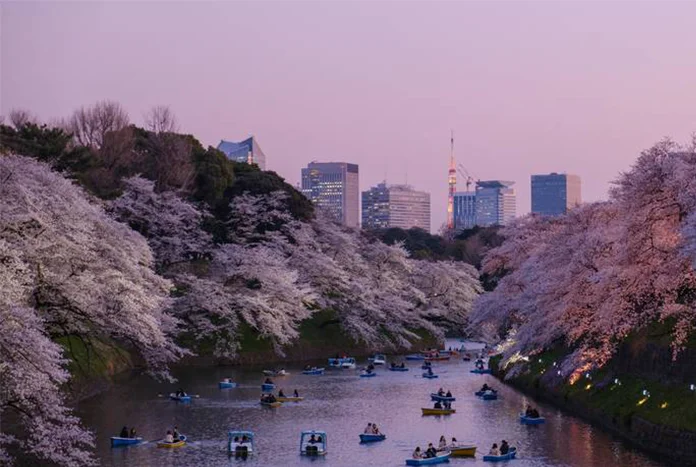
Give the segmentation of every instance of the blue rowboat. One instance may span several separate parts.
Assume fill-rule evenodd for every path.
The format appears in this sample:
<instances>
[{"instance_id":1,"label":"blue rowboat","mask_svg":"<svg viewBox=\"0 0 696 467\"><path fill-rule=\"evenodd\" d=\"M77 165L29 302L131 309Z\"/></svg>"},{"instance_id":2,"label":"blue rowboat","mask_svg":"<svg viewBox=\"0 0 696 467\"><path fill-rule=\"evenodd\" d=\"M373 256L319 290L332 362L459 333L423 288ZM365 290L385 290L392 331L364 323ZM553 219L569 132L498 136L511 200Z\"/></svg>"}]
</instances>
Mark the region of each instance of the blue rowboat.
<instances>
[{"instance_id":1,"label":"blue rowboat","mask_svg":"<svg viewBox=\"0 0 696 467\"><path fill-rule=\"evenodd\" d=\"M172 401L173 400L180 402L190 402L192 398L190 395L180 396L178 396L174 393L170 393L169 397Z\"/></svg>"},{"instance_id":2,"label":"blue rowboat","mask_svg":"<svg viewBox=\"0 0 696 467\"><path fill-rule=\"evenodd\" d=\"M479 374L491 374L491 370L489 369L473 369L469 371L472 373Z\"/></svg>"},{"instance_id":3,"label":"blue rowboat","mask_svg":"<svg viewBox=\"0 0 696 467\"><path fill-rule=\"evenodd\" d=\"M143 437L129 438L116 437L115 436L110 438L112 447L125 446L140 444L143 440Z\"/></svg>"},{"instance_id":4,"label":"blue rowboat","mask_svg":"<svg viewBox=\"0 0 696 467\"><path fill-rule=\"evenodd\" d=\"M443 396L439 395L436 393L432 393L430 394L432 402L433 401L456 401L456 398L452 396Z\"/></svg>"},{"instance_id":5,"label":"blue rowboat","mask_svg":"<svg viewBox=\"0 0 696 467\"><path fill-rule=\"evenodd\" d=\"M360 377L364 377L365 378L370 377L374 377L378 375L374 372L370 372L364 371L360 373Z\"/></svg>"},{"instance_id":6,"label":"blue rowboat","mask_svg":"<svg viewBox=\"0 0 696 467\"><path fill-rule=\"evenodd\" d=\"M409 368L403 367L405 368L399 367L390 367L389 370L392 371L404 372L409 371Z\"/></svg>"},{"instance_id":7,"label":"blue rowboat","mask_svg":"<svg viewBox=\"0 0 696 467\"><path fill-rule=\"evenodd\" d=\"M366 443L382 441L386 439L386 435L382 434L361 434L359 435L360 439L361 444L362 443Z\"/></svg>"},{"instance_id":8,"label":"blue rowboat","mask_svg":"<svg viewBox=\"0 0 696 467\"><path fill-rule=\"evenodd\" d=\"M422 376L423 378L434 379L439 377L439 376L435 374L423 373Z\"/></svg>"},{"instance_id":9,"label":"blue rowboat","mask_svg":"<svg viewBox=\"0 0 696 467\"><path fill-rule=\"evenodd\" d=\"M480 391L475 392L474 394L479 397L483 397L485 391L480 390ZM497 391L495 390L491 390L492 392L497 394Z\"/></svg>"},{"instance_id":10,"label":"blue rowboat","mask_svg":"<svg viewBox=\"0 0 696 467\"><path fill-rule=\"evenodd\" d=\"M498 396L495 392L491 394L482 394L481 398L484 400L497 400Z\"/></svg>"},{"instance_id":11,"label":"blue rowboat","mask_svg":"<svg viewBox=\"0 0 696 467\"><path fill-rule=\"evenodd\" d=\"M414 459L406 459L406 465L414 466L427 465L431 465L443 463L448 463L449 461L450 453L448 452L445 454L439 455L435 457L428 458Z\"/></svg>"},{"instance_id":12,"label":"blue rowboat","mask_svg":"<svg viewBox=\"0 0 696 467\"><path fill-rule=\"evenodd\" d=\"M408 355L404 358L407 360L416 360L421 361L419 360L423 360L426 358L422 355L418 354L410 354L412 355Z\"/></svg>"},{"instance_id":13,"label":"blue rowboat","mask_svg":"<svg viewBox=\"0 0 696 467\"><path fill-rule=\"evenodd\" d=\"M270 391L274 389L275 389L276 385L272 383L263 383L261 387L263 391Z\"/></svg>"},{"instance_id":14,"label":"blue rowboat","mask_svg":"<svg viewBox=\"0 0 696 467\"><path fill-rule=\"evenodd\" d=\"M303 375L322 375L324 372L324 368L311 368L313 369L301 371Z\"/></svg>"},{"instance_id":15,"label":"blue rowboat","mask_svg":"<svg viewBox=\"0 0 696 467\"><path fill-rule=\"evenodd\" d=\"M527 417L524 413L520 413L520 421L522 424L529 425L537 425L545 423L545 418L541 417L531 418L533 417Z\"/></svg>"},{"instance_id":16,"label":"blue rowboat","mask_svg":"<svg viewBox=\"0 0 696 467\"><path fill-rule=\"evenodd\" d=\"M226 382L222 381L224 382L219 382L219 389L223 389L234 388L237 386L237 383L231 382Z\"/></svg>"},{"instance_id":17,"label":"blue rowboat","mask_svg":"<svg viewBox=\"0 0 696 467\"><path fill-rule=\"evenodd\" d=\"M508 453L504 455L495 456L491 455L486 455L483 457L483 461L490 462L497 462L511 460L515 458L516 454L516 447L511 447Z\"/></svg>"}]
</instances>

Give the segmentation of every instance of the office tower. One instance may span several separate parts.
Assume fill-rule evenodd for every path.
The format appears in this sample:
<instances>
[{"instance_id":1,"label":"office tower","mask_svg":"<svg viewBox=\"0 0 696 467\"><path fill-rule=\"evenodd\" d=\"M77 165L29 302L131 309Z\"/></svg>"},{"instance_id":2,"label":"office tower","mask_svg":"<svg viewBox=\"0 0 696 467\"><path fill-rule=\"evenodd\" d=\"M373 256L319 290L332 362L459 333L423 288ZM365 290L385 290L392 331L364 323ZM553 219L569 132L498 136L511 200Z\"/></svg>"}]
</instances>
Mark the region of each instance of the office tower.
<instances>
[{"instance_id":1,"label":"office tower","mask_svg":"<svg viewBox=\"0 0 696 467\"><path fill-rule=\"evenodd\" d=\"M253 136L241 142L234 142L222 140L218 145L217 149L224 153L229 159L238 162L243 162L251 164L255 164L262 170L266 170L266 157L257 142L256 138Z\"/></svg>"},{"instance_id":2,"label":"office tower","mask_svg":"<svg viewBox=\"0 0 696 467\"><path fill-rule=\"evenodd\" d=\"M514 219L516 214L516 197L512 181L493 180L476 182L476 225L482 226L499 225L505 225Z\"/></svg>"},{"instance_id":3,"label":"office tower","mask_svg":"<svg viewBox=\"0 0 696 467\"><path fill-rule=\"evenodd\" d=\"M476 225L476 192L472 191L468 191L464 192L456 192L454 196L454 229L458 231L460 230L472 228Z\"/></svg>"},{"instance_id":4,"label":"office tower","mask_svg":"<svg viewBox=\"0 0 696 467\"><path fill-rule=\"evenodd\" d=\"M552 173L551 174L535 175L531 175L532 212L543 215L556 216L564 214L573 207L581 204L581 182L580 177L576 175Z\"/></svg>"},{"instance_id":5,"label":"office tower","mask_svg":"<svg viewBox=\"0 0 696 467\"><path fill-rule=\"evenodd\" d=\"M362 228L383 228L396 227L406 229L417 227L430 232L430 193L417 191L408 185L388 185L384 182L362 193Z\"/></svg>"},{"instance_id":6,"label":"office tower","mask_svg":"<svg viewBox=\"0 0 696 467\"><path fill-rule=\"evenodd\" d=\"M345 225L351 227L359 227L359 180L358 165L342 162L311 162L306 168L301 169L301 192L314 203L317 208L326 212Z\"/></svg>"}]
</instances>

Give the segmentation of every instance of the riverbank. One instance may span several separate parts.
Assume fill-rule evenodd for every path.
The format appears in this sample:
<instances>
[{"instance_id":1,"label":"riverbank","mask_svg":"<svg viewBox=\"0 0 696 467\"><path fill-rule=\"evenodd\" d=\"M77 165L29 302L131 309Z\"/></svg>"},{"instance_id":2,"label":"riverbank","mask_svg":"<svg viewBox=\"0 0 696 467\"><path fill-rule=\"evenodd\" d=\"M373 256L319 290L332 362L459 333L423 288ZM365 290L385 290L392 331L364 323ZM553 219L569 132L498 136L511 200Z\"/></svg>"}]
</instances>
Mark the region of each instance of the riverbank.
<instances>
[{"instance_id":1,"label":"riverbank","mask_svg":"<svg viewBox=\"0 0 696 467\"><path fill-rule=\"evenodd\" d=\"M613 361L601 370L588 373L572 384L558 375L554 363L560 361L567 352L563 348L545 352L525 362L514 364L525 366L517 376L506 378L512 367L500 368L498 358L490 360L494 375L506 383L530 396L565 410L598 426L661 460L682 465L696 465L696 387L689 381L696 376L696 356L692 349L688 349L673 361L663 325L655 325L632 336L622 345Z\"/></svg>"}]
</instances>

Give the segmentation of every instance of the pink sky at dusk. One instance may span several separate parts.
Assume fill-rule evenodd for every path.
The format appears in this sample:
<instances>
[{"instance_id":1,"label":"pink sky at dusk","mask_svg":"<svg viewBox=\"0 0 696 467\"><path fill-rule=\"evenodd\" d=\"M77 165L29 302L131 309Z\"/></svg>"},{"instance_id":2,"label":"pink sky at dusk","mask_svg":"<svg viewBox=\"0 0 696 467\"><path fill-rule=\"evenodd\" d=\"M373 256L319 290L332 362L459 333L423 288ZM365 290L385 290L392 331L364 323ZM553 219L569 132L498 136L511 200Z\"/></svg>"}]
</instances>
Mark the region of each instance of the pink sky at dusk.
<instances>
[{"instance_id":1,"label":"pink sky at dusk","mask_svg":"<svg viewBox=\"0 0 696 467\"><path fill-rule=\"evenodd\" d=\"M262 1L251 2L3 2L0 6L0 113L25 107L46 120L66 115L79 106L105 99L121 101L135 123L142 123L142 114L153 105L168 104L177 113L182 131L196 135L204 144L216 145L220 139L240 140L255 134L268 158L268 166L295 185L302 166L312 160L359 163L362 191L386 177L391 184L407 182L431 193L433 232L445 221L450 128L455 129L455 157L480 179L516 180L518 215L530 210L530 174L557 171L581 175L584 201L605 199L610 181L630 166L641 150L667 135L684 142L696 128L696 2L528 2Z\"/></svg>"}]
</instances>

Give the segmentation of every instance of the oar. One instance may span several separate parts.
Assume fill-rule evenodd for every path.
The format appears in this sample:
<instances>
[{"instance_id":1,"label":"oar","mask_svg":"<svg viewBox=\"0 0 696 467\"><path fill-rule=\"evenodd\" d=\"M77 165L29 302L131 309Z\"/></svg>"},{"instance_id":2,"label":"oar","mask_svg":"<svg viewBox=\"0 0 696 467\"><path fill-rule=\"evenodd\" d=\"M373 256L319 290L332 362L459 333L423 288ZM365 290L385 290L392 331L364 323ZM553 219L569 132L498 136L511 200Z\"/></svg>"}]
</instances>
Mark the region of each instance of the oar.
<instances>
[{"instance_id":1,"label":"oar","mask_svg":"<svg viewBox=\"0 0 696 467\"><path fill-rule=\"evenodd\" d=\"M198 394L187 394L187 396L194 398L199 398L202 397ZM158 393L157 397L170 397L170 394L166 394Z\"/></svg>"}]
</instances>

